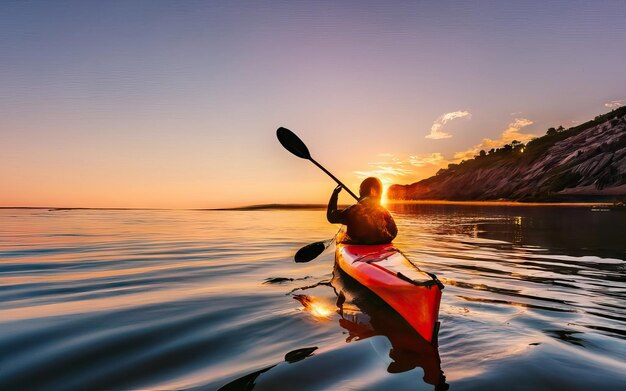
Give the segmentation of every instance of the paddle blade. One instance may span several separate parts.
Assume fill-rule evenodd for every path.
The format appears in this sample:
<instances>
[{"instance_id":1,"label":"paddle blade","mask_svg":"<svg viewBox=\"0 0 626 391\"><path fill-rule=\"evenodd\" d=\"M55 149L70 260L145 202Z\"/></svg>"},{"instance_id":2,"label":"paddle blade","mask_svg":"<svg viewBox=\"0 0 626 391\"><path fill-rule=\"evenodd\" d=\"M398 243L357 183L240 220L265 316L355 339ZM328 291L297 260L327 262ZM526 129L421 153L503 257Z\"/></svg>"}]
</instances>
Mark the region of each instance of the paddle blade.
<instances>
[{"instance_id":1,"label":"paddle blade","mask_svg":"<svg viewBox=\"0 0 626 391\"><path fill-rule=\"evenodd\" d=\"M317 242L310 244L303 247L295 254L294 259L296 263L303 263L308 262L314 259L322 253L326 248L325 242Z\"/></svg>"},{"instance_id":2,"label":"paddle blade","mask_svg":"<svg viewBox=\"0 0 626 391\"><path fill-rule=\"evenodd\" d=\"M310 159L311 157L309 150L301 139L291 131L288 129L283 127L277 128L277 137L279 141L283 146L283 147L289 151L293 154L301 158L306 159Z\"/></svg>"},{"instance_id":3,"label":"paddle blade","mask_svg":"<svg viewBox=\"0 0 626 391\"><path fill-rule=\"evenodd\" d=\"M294 350L289 352L285 355L285 361L292 363L303 360L303 359L308 357L319 347L315 346L313 347L303 348Z\"/></svg>"}]
</instances>

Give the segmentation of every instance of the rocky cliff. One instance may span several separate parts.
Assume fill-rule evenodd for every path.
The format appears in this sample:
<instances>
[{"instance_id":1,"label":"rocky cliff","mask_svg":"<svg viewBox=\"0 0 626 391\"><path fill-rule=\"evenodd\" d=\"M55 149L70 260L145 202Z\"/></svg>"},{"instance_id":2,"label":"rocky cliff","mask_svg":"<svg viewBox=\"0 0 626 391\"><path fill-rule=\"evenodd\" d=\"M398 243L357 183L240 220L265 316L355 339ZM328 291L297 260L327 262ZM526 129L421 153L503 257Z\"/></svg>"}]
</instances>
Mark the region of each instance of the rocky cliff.
<instances>
[{"instance_id":1,"label":"rocky cliff","mask_svg":"<svg viewBox=\"0 0 626 391\"><path fill-rule=\"evenodd\" d=\"M516 142L498 149L482 153L473 159L456 164L450 164L447 169L442 169L434 176L409 185L392 185L387 192L390 199L419 200L494 200L501 199L523 201L613 201L626 199L626 107L622 107L578 126L568 129L549 129L545 136L532 140L525 145Z\"/></svg>"}]
</instances>

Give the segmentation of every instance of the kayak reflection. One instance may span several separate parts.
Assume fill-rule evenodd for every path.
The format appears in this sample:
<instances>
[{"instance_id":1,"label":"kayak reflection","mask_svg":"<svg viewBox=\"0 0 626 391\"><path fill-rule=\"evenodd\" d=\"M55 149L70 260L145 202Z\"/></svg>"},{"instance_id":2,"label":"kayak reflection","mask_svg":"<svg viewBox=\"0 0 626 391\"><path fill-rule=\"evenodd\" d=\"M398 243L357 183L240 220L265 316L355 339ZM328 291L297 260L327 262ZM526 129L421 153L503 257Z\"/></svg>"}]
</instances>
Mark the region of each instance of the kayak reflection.
<instances>
[{"instance_id":1,"label":"kayak reflection","mask_svg":"<svg viewBox=\"0 0 626 391\"><path fill-rule=\"evenodd\" d=\"M345 349L323 350L317 355L316 347L297 349L286 354L285 361L243 376L223 386L220 390L289 389L297 384L299 389L317 389L330 387L325 381L340 378L348 373L358 373L369 366L372 358L371 346L390 346L388 352L383 352L391 359L386 369L387 373L396 374L410 371L420 367L423 371L423 381L434 386L434 390L447 390L448 386L443 372L437 346L428 342L422 337L395 311L387 304L353 279L335 265L332 279L296 289L291 296L302 304L302 309L315 318L325 321L332 321L339 315L338 324L347 331L346 342L360 341L371 338L372 344L356 343L348 343ZM330 286L335 292L336 303L329 297L322 298L303 293L310 290L325 289ZM379 343L385 339L389 343ZM292 366L297 360L302 362Z\"/></svg>"},{"instance_id":2,"label":"kayak reflection","mask_svg":"<svg viewBox=\"0 0 626 391\"><path fill-rule=\"evenodd\" d=\"M344 272L335 264L331 285L337 295L337 302L338 312L340 316L339 324L348 331L347 341L360 340L379 335L385 336L392 345L388 356L393 360L386 369L390 373L399 373L409 371L418 367L424 370L424 381L435 386L435 390L444 390L449 389L442 369L437 345L429 343L414 330L399 314L383 301Z\"/></svg>"}]
</instances>

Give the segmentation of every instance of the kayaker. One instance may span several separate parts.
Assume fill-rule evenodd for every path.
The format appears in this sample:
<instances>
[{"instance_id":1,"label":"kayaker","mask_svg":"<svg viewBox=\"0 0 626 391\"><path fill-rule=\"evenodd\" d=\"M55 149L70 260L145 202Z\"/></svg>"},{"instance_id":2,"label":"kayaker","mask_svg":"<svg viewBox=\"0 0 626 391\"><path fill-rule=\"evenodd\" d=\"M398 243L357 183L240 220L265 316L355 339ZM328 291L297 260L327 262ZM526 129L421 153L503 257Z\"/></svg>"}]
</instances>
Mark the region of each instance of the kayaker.
<instances>
[{"instance_id":1,"label":"kayaker","mask_svg":"<svg viewBox=\"0 0 626 391\"><path fill-rule=\"evenodd\" d=\"M337 209L338 196L342 189L342 186L337 186L334 190L329 201L327 211L327 218L330 223L335 224L345 224L347 228L346 236L341 241L346 243L361 244L384 244L389 243L397 236L397 228L394 220L389 211L381 205L381 199L383 188L382 182L378 178L372 177L368 177L360 184L359 195L360 197L358 203L350 206L342 210Z\"/></svg>"}]
</instances>

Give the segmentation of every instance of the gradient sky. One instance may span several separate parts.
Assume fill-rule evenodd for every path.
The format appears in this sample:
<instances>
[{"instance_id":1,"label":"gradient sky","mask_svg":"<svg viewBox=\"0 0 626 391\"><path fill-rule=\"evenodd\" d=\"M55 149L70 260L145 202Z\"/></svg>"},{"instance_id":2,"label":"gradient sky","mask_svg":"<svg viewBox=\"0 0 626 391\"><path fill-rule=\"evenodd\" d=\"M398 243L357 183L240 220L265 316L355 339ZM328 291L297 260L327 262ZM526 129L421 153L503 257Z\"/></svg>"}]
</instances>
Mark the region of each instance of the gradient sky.
<instances>
[{"instance_id":1,"label":"gradient sky","mask_svg":"<svg viewBox=\"0 0 626 391\"><path fill-rule=\"evenodd\" d=\"M171 1L0 2L0 206L135 207L220 207L275 202L326 202L334 184L311 164L287 153L275 139L275 128L287 126L303 138L315 158L356 190L362 177L373 173L382 176L386 183L408 183L432 175L436 170L486 147L544 134L549 126L569 127L623 104L626 97L626 1L481 2Z\"/></svg>"}]
</instances>

